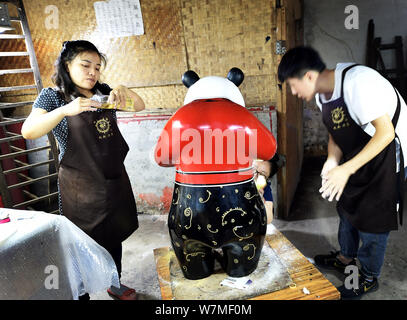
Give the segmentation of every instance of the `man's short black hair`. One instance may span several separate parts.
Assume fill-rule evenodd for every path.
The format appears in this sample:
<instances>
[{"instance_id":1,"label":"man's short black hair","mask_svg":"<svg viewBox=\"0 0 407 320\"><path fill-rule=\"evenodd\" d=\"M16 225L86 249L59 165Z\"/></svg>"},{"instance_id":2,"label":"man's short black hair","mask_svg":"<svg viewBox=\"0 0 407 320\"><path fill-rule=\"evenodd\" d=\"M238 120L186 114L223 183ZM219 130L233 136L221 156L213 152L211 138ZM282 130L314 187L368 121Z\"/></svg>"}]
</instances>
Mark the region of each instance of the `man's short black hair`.
<instances>
[{"instance_id":1,"label":"man's short black hair","mask_svg":"<svg viewBox=\"0 0 407 320\"><path fill-rule=\"evenodd\" d=\"M325 64L320 57L319 53L311 47L304 46L300 46L291 49L283 56L278 68L278 78L281 83L285 81L289 78L297 78L301 79L305 74L307 72L311 70L321 72L327 68Z\"/></svg>"}]
</instances>

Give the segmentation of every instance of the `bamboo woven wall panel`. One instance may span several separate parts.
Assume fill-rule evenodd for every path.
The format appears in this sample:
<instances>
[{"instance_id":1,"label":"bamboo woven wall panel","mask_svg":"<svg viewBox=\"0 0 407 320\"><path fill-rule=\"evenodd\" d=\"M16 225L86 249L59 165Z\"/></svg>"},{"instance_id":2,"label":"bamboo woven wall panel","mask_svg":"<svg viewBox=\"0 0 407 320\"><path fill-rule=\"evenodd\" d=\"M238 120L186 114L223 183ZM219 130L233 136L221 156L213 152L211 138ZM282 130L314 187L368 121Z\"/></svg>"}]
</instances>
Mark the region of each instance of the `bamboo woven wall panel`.
<instances>
[{"instance_id":1,"label":"bamboo woven wall panel","mask_svg":"<svg viewBox=\"0 0 407 320\"><path fill-rule=\"evenodd\" d=\"M246 74L243 83L239 87L243 95L247 107L248 106L275 105L276 93L275 89L276 83L274 75L270 75L252 76Z\"/></svg>"},{"instance_id":2,"label":"bamboo woven wall panel","mask_svg":"<svg viewBox=\"0 0 407 320\"><path fill-rule=\"evenodd\" d=\"M51 85L50 78L53 72L53 64L61 47L62 42L66 40L83 39L93 42L101 51L107 55L108 61L107 67L103 72L103 80L113 86L121 84L131 87L171 84L180 81L180 75L186 68L184 48L180 35L181 30L179 4L177 0L157 0L141 1L141 7L143 18L145 34L140 36L124 37L109 39L100 35L97 31L97 25L93 5L95 0L74 0L66 1L44 0L40 2L33 0L24 0L25 6L44 85ZM53 5L58 8L59 18L59 29L47 29L45 23L46 14L44 12L47 5Z\"/></svg>"},{"instance_id":3,"label":"bamboo woven wall panel","mask_svg":"<svg viewBox=\"0 0 407 320\"><path fill-rule=\"evenodd\" d=\"M271 74L271 43L265 41L266 36L270 36L271 28L271 6L269 1L259 0L182 0L182 15L185 32L185 36L190 66L194 70L199 74L206 75L223 75L233 66L238 66L248 75L264 75Z\"/></svg>"},{"instance_id":4,"label":"bamboo woven wall panel","mask_svg":"<svg viewBox=\"0 0 407 320\"><path fill-rule=\"evenodd\" d=\"M149 108L174 109L178 108L183 105L183 102L186 94L187 88L183 85L171 85L167 86L147 87L142 88L138 88L135 90L140 96Z\"/></svg>"},{"instance_id":5,"label":"bamboo woven wall panel","mask_svg":"<svg viewBox=\"0 0 407 320\"><path fill-rule=\"evenodd\" d=\"M187 69L193 69L202 77L212 75L226 76L231 67L240 67L245 74L245 80L240 88L248 106L270 104L276 104L276 89L273 47L274 40L272 0L140 0L145 34L140 36L124 37L109 39L102 37L98 33L93 5L96 0L24 0L25 7L44 87L53 86L51 79L54 69L53 65L64 40L85 39L94 43L107 57L107 67L103 70L101 80L112 86L123 84L132 88L145 99L147 108L177 108L182 105L186 90L181 83L181 76ZM58 7L59 29L47 29L46 22L48 15L44 10L50 5ZM0 59L0 63L18 68L28 67L21 57ZM1 40L0 51L23 51L25 47L23 40L14 48L8 40ZM9 75L7 81L9 86L28 81L28 75Z\"/></svg>"},{"instance_id":6,"label":"bamboo woven wall panel","mask_svg":"<svg viewBox=\"0 0 407 320\"><path fill-rule=\"evenodd\" d=\"M274 88L274 81L270 82L274 75L274 69L272 63L272 41L266 41L266 37L271 36L272 26L272 8L269 0L182 0L182 14L189 65L190 69L196 71L201 77L211 75L225 76L232 67L239 67L245 73L245 80L240 88L244 96L247 105L256 105L268 103L275 100Z\"/></svg>"}]
</instances>

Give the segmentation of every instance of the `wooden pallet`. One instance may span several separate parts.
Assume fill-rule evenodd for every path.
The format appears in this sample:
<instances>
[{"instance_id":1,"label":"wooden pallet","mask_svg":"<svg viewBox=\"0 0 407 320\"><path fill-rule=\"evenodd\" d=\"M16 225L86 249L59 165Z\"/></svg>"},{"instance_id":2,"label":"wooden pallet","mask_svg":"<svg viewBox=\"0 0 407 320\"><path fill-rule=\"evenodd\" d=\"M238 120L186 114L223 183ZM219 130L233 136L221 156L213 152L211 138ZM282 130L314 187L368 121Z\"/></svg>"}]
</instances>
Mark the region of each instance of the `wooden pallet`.
<instances>
[{"instance_id":1,"label":"wooden pallet","mask_svg":"<svg viewBox=\"0 0 407 320\"><path fill-rule=\"evenodd\" d=\"M268 243L278 256L280 260L287 268L287 270L294 284L287 288L252 298L249 300L336 300L340 299L340 293L301 253L283 234L273 227L271 234L266 235L266 239ZM170 269L169 265L170 257L169 252L171 248L168 247L154 249L154 254L162 298L164 300L174 300L171 284Z\"/></svg>"}]
</instances>

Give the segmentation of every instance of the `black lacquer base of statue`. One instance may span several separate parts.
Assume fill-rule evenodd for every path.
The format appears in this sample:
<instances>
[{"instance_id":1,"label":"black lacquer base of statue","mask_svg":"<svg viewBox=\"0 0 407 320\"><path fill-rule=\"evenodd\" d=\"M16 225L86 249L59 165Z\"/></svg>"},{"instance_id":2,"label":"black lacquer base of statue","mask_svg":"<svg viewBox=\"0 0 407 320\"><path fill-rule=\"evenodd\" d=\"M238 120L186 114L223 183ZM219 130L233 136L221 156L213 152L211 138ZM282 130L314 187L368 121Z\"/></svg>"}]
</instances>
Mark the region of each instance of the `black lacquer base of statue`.
<instances>
[{"instance_id":1,"label":"black lacquer base of statue","mask_svg":"<svg viewBox=\"0 0 407 320\"><path fill-rule=\"evenodd\" d=\"M169 232L173 248L184 276L189 279L201 279L213 274L215 259L219 261L221 266L228 275L234 277L243 277L253 272L257 267L266 231L266 214L264 205L252 180L241 184L218 186L190 186L175 184L172 203L168 218Z\"/></svg>"}]
</instances>

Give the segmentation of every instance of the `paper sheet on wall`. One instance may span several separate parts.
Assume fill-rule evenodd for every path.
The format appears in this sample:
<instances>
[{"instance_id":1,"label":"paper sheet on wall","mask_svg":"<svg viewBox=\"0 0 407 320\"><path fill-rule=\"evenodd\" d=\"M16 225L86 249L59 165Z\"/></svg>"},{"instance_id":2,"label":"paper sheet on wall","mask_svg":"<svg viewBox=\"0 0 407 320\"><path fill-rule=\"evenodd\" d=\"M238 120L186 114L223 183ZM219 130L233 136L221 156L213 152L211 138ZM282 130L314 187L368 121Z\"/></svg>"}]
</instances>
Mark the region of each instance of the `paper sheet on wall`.
<instances>
[{"instance_id":1,"label":"paper sheet on wall","mask_svg":"<svg viewBox=\"0 0 407 320\"><path fill-rule=\"evenodd\" d=\"M124 37L144 34L144 29L140 4L140 0L111 0L109 1L99 1L94 3L97 26L97 31L104 36L112 38L115 37Z\"/></svg>"}]
</instances>

